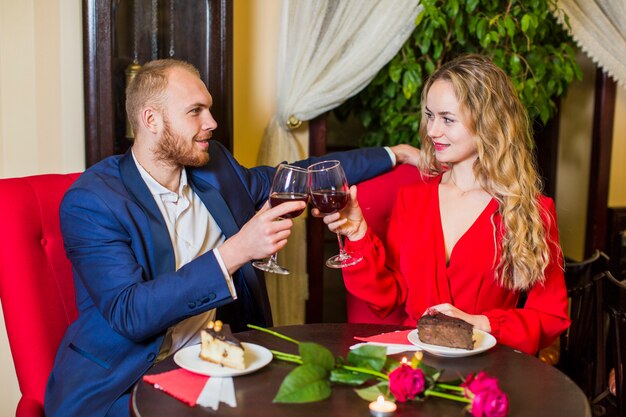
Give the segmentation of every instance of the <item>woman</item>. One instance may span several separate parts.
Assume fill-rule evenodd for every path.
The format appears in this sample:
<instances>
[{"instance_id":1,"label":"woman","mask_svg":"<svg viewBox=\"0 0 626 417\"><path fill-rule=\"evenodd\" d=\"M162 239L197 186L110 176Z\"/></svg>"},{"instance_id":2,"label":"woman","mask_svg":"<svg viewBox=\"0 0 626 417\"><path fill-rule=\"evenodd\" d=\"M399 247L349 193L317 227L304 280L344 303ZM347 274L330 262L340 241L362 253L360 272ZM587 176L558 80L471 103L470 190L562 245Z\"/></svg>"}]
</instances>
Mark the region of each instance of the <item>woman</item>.
<instances>
[{"instance_id":1,"label":"woman","mask_svg":"<svg viewBox=\"0 0 626 417\"><path fill-rule=\"evenodd\" d=\"M501 343L531 354L548 345L568 327L567 298L553 201L540 193L541 186L530 148L532 140L529 118L507 75L487 58L479 55L465 55L445 64L430 77L423 90L421 134L424 159L421 168L423 180L401 189L396 200L385 247L368 228L356 201L356 187L351 188L351 202L343 212L327 216L325 220L331 230L347 236L346 250L363 253L364 261L343 270L346 287L353 294L365 300L378 315L385 316L396 306L403 305L408 315L406 325L414 325L429 308L467 321L476 328L490 333ZM523 291L529 296L523 308L515 308Z\"/></svg>"}]
</instances>

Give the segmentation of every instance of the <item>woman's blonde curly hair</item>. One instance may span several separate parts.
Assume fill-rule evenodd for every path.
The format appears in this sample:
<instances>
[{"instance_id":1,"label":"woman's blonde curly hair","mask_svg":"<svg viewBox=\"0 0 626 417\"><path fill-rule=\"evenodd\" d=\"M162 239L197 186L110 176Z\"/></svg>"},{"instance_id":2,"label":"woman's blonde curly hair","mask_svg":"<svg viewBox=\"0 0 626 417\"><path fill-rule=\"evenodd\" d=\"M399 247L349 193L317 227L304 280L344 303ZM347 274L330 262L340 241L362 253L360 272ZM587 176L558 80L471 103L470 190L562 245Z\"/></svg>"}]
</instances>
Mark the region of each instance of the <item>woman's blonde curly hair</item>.
<instances>
[{"instance_id":1,"label":"woman's blonde curly hair","mask_svg":"<svg viewBox=\"0 0 626 417\"><path fill-rule=\"evenodd\" d=\"M500 261L496 268L496 279L501 286L518 290L527 289L536 283L544 281L544 272L549 262L549 247L538 199L541 192L542 184L536 169L531 147L532 136L530 122L525 108L519 99L510 78L487 57L474 54L461 56L445 64L430 76L423 89L422 96L422 109L425 109L427 95L434 82L441 80L450 82L460 105L468 129L476 134L478 157L473 166L474 174L484 190L497 200L504 227L501 233ZM437 174L447 169L436 160L432 140L428 137L426 116L423 111L420 128L424 157L422 171Z\"/></svg>"}]
</instances>

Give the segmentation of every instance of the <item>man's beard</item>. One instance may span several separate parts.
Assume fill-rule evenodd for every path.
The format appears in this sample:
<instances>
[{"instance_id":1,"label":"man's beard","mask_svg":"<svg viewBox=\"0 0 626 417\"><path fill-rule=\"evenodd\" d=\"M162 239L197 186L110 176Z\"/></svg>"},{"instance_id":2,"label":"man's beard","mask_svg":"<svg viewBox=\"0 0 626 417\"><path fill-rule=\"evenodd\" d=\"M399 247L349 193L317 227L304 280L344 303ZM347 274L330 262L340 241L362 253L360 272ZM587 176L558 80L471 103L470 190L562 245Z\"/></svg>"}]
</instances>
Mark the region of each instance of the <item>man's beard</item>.
<instances>
[{"instance_id":1,"label":"man's beard","mask_svg":"<svg viewBox=\"0 0 626 417\"><path fill-rule=\"evenodd\" d=\"M168 164L172 164L182 166L198 167L206 165L209 160L209 153L200 150L194 149L194 140L198 138L197 135L190 140L173 131L168 121L164 120L164 130L160 140L156 147L155 154L157 159Z\"/></svg>"}]
</instances>

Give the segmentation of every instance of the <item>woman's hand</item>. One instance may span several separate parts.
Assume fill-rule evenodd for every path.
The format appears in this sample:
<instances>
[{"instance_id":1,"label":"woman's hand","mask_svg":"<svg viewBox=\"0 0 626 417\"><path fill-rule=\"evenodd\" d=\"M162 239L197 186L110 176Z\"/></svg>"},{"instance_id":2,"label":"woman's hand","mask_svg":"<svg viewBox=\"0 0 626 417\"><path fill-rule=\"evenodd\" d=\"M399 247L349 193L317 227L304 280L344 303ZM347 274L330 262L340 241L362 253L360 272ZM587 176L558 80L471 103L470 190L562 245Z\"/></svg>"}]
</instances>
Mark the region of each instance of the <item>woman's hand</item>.
<instances>
[{"instance_id":1,"label":"woman's hand","mask_svg":"<svg viewBox=\"0 0 626 417\"><path fill-rule=\"evenodd\" d=\"M616 387L615 372L615 368L612 368L609 374L609 382L608 380L609 386L609 391L612 395L616 396Z\"/></svg>"},{"instance_id":2,"label":"woman's hand","mask_svg":"<svg viewBox=\"0 0 626 417\"><path fill-rule=\"evenodd\" d=\"M324 224L327 224L330 231L336 233L346 236L349 240L354 241L362 239L367 231L367 225L364 219L357 200L357 187L353 185L349 191L349 201L345 208L339 212L333 213L325 216L316 209L312 209L312 214L316 217L323 217Z\"/></svg>"},{"instance_id":3,"label":"woman's hand","mask_svg":"<svg viewBox=\"0 0 626 417\"><path fill-rule=\"evenodd\" d=\"M477 329L485 331L490 333L491 331L489 320L485 315L472 315L465 312L448 303L443 303L428 308L424 314L428 314L434 310L444 314L448 316L458 318L463 320L473 325Z\"/></svg>"}]
</instances>

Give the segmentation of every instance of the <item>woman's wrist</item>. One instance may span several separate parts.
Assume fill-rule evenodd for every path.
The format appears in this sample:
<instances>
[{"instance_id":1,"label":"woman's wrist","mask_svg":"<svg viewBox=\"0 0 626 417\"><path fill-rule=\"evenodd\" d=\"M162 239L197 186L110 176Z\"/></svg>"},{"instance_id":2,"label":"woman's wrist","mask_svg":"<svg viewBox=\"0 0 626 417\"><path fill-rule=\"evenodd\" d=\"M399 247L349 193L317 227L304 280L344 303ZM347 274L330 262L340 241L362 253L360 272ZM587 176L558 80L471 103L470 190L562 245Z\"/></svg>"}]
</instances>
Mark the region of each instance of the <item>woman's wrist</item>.
<instances>
[{"instance_id":1,"label":"woman's wrist","mask_svg":"<svg viewBox=\"0 0 626 417\"><path fill-rule=\"evenodd\" d=\"M491 333L491 327L490 322L487 316L483 315L475 315L472 317L473 327L486 332Z\"/></svg>"},{"instance_id":2,"label":"woman's wrist","mask_svg":"<svg viewBox=\"0 0 626 417\"><path fill-rule=\"evenodd\" d=\"M349 221L354 223L358 222L358 225L354 233L350 233L352 234L345 236L352 242L360 240L365 236L368 227L366 222L361 216L361 220L349 220Z\"/></svg>"}]
</instances>

